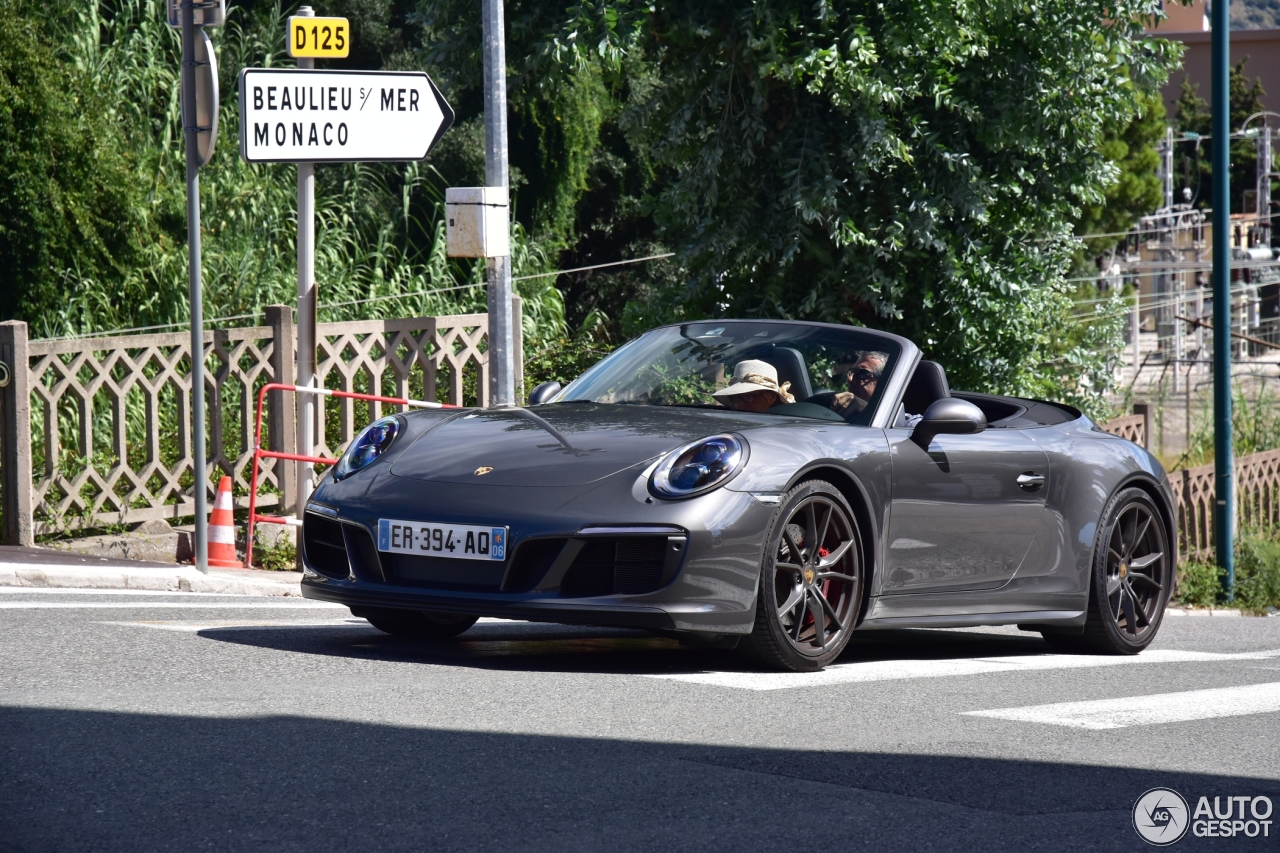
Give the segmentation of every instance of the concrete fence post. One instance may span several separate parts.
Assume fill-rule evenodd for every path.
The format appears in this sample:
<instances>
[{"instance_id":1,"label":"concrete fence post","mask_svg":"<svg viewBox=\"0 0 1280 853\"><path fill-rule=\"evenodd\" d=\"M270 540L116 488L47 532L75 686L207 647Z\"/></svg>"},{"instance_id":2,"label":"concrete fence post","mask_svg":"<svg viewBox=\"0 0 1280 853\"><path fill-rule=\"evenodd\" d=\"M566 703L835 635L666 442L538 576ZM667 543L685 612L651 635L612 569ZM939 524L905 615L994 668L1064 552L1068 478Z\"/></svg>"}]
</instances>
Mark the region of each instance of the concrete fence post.
<instances>
[{"instance_id":1,"label":"concrete fence post","mask_svg":"<svg viewBox=\"0 0 1280 853\"><path fill-rule=\"evenodd\" d=\"M513 385L515 398L513 402L519 406L525 399L523 359L522 304L522 298L513 296L512 303L513 352Z\"/></svg>"},{"instance_id":2,"label":"concrete fence post","mask_svg":"<svg viewBox=\"0 0 1280 853\"><path fill-rule=\"evenodd\" d=\"M1142 446L1149 449L1151 445L1151 421L1150 404L1146 403L1135 403L1133 406L1133 414L1143 416L1143 435Z\"/></svg>"},{"instance_id":3,"label":"concrete fence post","mask_svg":"<svg viewBox=\"0 0 1280 853\"><path fill-rule=\"evenodd\" d=\"M28 343L27 324L19 321L0 322L0 407L3 411L0 417L0 488L3 510L3 544L29 546L34 544L32 517L32 475Z\"/></svg>"},{"instance_id":4,"label":"concrete fence post","mask_svg":"<svg viewBox=\"0 0 1280 853\"><path fill-rule=\"evenodd\" d=\"M270 361L273 382L291 385L295 383L295 330L292 307L285 305L266 306L267 325L271 327L273 347ZM279 452L296 453L295 395L280 391L268 393L268 449ZM286 514L293 510L301 518L302 507L297 506L297 481L293 464L275 459L276 480L281 491L281 513Z\"/></svg>"}]
</instances>

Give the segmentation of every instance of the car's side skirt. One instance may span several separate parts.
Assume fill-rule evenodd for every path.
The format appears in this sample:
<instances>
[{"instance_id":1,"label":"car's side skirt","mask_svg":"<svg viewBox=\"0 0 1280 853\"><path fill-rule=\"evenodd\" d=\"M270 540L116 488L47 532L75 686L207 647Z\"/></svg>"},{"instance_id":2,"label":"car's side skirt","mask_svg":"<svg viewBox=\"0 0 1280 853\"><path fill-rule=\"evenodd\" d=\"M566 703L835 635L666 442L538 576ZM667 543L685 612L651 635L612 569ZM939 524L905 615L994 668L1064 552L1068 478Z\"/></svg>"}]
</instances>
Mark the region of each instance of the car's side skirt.
<instances>
[{"instance_id":1,"label":"car's side skirt","mask_svg":"<svg viewBox=\"0 0 1280 853\"><path fill-rule=\"evenodd\" d=\"M1026 611L925 616L885 617L864 620L858 630L913 628L934 628L988 626L1019 624L1049 625L1067 627L1077 627L1083 625L1087 615L1085 610L1065 610L1061 611Z\"/></svg>"}]
</instances>

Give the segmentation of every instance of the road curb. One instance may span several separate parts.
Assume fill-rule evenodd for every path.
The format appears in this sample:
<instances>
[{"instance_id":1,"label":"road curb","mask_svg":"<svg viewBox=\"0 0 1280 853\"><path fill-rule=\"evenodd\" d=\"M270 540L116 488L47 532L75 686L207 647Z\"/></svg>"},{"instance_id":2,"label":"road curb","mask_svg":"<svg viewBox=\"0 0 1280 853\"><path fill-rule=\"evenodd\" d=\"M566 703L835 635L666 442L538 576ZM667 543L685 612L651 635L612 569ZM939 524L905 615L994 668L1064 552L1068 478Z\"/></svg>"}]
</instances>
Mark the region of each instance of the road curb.
<instances>
[{"instance_id":1,"label":"road curb","mask_svg":"<svg viewBox=\"0 0 1280 853\"><path fill-rule=\"evenodd\" d=\"M300 585L290 575L288 580L276 580L253 577L237 577L234 570L212 571L206 576L192 567L154 568L0 564L0 587L70 588L189 592L265 596L300 596Z\"/></svg>"},{"instance_id":2,"label":"road curb","mask_svg":"<svg viewBox=\"0 0 1280 853\"><path fill-rule=\"evenodd\" d=\"M1172 616L1206 617L1227 618L1227 617L1238 618L1244 615L1240 609L1220 608L1192 608L1170 607L1166 609L1166 614Z\"/></svg>"}]
</instances>

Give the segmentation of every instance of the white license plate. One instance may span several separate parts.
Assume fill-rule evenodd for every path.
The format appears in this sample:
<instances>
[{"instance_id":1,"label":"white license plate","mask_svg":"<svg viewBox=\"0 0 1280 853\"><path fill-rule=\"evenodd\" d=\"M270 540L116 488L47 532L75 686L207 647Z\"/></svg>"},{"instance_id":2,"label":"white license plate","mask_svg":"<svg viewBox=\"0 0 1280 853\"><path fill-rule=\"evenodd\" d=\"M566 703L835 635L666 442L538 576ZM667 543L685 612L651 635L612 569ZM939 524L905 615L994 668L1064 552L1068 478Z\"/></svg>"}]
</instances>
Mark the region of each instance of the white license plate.
<instances>
[{"instance_id":1,"label":"white license plate","mask_svg":"<svg viewBox=\"0 0 1280 853\"><path fill-rule=\"evenodd\" d=\"M424 555L439 557L476 560L505 560L508 527L475 526L380 519L378 531L378 550L383 552Z\"/></svg>"}]
</instances>

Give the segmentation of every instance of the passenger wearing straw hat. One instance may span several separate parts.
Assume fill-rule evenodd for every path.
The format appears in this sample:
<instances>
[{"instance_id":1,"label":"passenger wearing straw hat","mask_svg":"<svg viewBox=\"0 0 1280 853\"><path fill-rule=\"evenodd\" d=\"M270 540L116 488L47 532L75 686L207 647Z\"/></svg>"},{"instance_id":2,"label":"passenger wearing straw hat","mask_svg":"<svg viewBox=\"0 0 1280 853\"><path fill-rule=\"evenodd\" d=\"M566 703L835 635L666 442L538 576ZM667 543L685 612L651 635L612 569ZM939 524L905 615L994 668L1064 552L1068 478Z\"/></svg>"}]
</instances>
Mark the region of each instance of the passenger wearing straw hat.
<instances>
[{"instance_id":1,"label":"passenger wearing straw hat","mask_svg":"<svg viewBox=\"0 0 1280 853\"><path fill-rule=\"evenodd\" d=\"M780 404L794 402L794 397L788 393L790 382L779 384L776 368L767 362L749 359L740 362L735 366L731 384L724 389L714 392L712 396L723 405L734 410L762 413Z\"/></svg>"}]
</instances>

